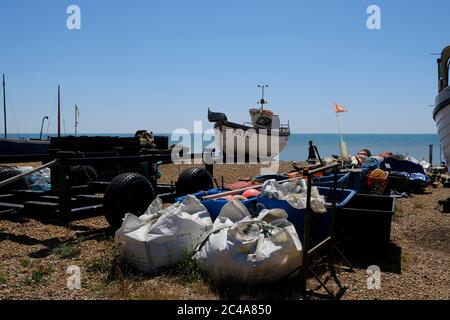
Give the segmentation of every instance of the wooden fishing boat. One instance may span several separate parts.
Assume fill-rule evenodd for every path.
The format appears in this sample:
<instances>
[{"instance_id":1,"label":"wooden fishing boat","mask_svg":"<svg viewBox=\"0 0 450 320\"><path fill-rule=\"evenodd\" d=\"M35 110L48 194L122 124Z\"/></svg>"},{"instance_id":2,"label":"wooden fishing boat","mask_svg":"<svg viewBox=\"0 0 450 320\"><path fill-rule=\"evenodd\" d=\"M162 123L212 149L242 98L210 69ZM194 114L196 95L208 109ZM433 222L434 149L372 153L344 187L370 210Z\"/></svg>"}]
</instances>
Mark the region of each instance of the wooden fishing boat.
<instances>
[{"instance_id":1,"label":"wooden fishing boat","mask_svg":"<svg viewBox=\"0 0 450 320\"><path fill-rule=\"evenodd\" d=\"M436 98L435 104L435 108L433 113L433 117L436 122L436 124L440 138L441 145L448 170L450 171L450 95L449 76L450 54L450 45L442 51L441 57L437 60L438 64L438 75L439 79L438 90L439 92Z\"/></svg>"},{"instance_id":2,"label":"wooden fishing boat","mask_svg":"<svg viewBox=\"0 0 450 320\"><path fill-rule=\"evenodd\" d=\"M18 139L2 138L0 141L0 155L36 155L47 154L50 145L48 140L28 139Z\"/></svg>"},{"instance_id":3,"label":"wooden fishing boat","mask_svg":"<svg viewBox=\"0 0 450 320\"><path fill-rule=\"evenodd\" d=\"M241 124L229 121L224 113L214 112L208 109L208 120L214 124L216 143L224 157L240 162L267 161L276 157L286 147L290 134L290 129L289 124L281 124L279 116L270 110L264 109L264 105L268 103L264 98L264 88L268 86L258 86L262 88L262 98L258 102L262 106L259 108L252 108L249 110L251 121Z\"/></svg>"}]
</instances>

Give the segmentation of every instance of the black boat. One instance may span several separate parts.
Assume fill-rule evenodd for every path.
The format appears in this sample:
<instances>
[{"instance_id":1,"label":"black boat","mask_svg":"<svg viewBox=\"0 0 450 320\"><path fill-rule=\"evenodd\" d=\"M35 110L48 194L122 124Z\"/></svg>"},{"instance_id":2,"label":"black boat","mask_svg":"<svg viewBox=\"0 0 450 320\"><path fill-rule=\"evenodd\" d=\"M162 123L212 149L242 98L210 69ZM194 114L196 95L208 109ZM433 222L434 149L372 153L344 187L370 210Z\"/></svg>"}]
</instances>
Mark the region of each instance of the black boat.
<instances>
[{"instance_id":1,"label":"black boat","mask_svg":"<svg viewBox=\"0 0 450 320\"><path fill-rule=\"evenodd\" d=\"M2 82L3 90L4 128L4 138L0 138L0 155L36 155L47 154L49 149L50 141L48 140L42 140L42 130L43 124L45 119L49 119L46 116L42 119L40 139L27 139L23 138L19 139L14 139L8 138L7 128L6 107L5 80L5 76L3 73L3 84ZM58 115L60 111L59 100L59 87L58 90Z\"/></svg>"}]
</instances>

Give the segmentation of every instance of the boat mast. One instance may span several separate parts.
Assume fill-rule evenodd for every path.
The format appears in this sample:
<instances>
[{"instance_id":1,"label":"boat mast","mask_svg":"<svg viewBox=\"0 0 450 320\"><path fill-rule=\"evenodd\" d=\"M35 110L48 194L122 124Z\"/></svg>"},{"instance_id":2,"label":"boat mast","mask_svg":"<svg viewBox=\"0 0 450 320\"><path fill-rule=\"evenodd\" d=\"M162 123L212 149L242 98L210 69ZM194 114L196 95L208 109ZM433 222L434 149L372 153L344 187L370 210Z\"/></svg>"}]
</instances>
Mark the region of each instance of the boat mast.
<instances>
[{"instance_id":1,"label":"boat mast","mask_svg":"<svg viewBox=\"0 0 450 320\"><path fill-rule=\"evenodd\" d=\"M75 103L75 136L77 135L77 131L79 122L79 109Z\"/></svg>"},{"instance_id":2,"label":"boat mast","mask_svg":"<svg viewBox=\"0 0 450 320\"><path fill-rule=\"evenodd\" d=\"M60 137L60 87L58 84L58 122L57 137Z\"/></svg>"},{"instance_id":3,"label":"boat mast","mask_svg":"<svg viewBox=\"0 0 450 320\"><path fill-rule=\"evenodd\" d=\"M262 89L262 97L258 103L262 105L261 106L260 110L263 111L264 104L267 104L267 102L264 98L264 91L266 87L267 89L268 85L258 85L258 87Z\"/></svg>"},{"instance_id":4,"label":"boat mast","mask_svg":"<svg viewBox=\"0 0 450 320\"><path fill-rule=\"evenodd\" d=\"M3 80L2 84L3 90L3 98L4 116L4 138L7 138L7 129L6 112L6 104L5 87L5 76L3 73Z\"/></svg>"}]
</instances>

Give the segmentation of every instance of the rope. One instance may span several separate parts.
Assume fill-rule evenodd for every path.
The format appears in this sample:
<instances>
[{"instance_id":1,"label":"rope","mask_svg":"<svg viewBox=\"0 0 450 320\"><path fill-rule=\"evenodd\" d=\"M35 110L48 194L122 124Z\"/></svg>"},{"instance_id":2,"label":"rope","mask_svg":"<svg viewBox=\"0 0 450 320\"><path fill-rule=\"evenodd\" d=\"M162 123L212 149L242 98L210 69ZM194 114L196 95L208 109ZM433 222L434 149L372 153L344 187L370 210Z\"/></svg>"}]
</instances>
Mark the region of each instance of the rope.
<instances>
[{"instance_id":1,"label":"rope","mask_svg":"<svg viewBox=\"0 0 450 320\"><path fill-rule=\"evenodd\" d=\"M51 109L50 112L50 118L48 120L47 124L46 135L48 135L49 130L51 122L53 118L53 115L56 98L56 95L54 95L53 103L52 104L50 108Z\"/></svg>"},{"instance_id":2,"label":"rope","mask_svg":"<svg viewBox=\"0 0 450 320\"><path fill-rule=\"evenodd\" d=\"M13 107L12 109L12 104L9 96L7 92L6 91L5 95L8 102L7 110L11 111L12 116L13 120L19 139L21 138L21 136L18 124L17 123L15 114L14 109Z\"/></svg>"},{"instance_id":3,"label":"rope","mask_svg":"<svg viewBox=\"0 0 450 320\"><path fill-rule=\"evenodd\" d=\"M62 124L64 135L68 136L67 135L67 133L66 126L64 116L64 111L63 102L61 98L60 101L60 108L61 112Z\"/></svg>"}]
</instances>

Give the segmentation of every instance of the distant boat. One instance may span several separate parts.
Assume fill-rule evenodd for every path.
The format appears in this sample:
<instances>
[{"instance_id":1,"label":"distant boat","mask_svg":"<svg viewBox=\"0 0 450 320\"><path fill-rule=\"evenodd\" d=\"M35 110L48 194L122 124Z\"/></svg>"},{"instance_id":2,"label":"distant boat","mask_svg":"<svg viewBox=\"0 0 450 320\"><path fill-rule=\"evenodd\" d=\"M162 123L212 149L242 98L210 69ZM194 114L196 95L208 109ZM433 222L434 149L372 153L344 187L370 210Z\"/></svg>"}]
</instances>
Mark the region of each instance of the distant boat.
<instances>
[{"instance_id":1,"label":"distant boat","mask_svg":"<svg viewBox=\"0 0 450 320\"><path fill-rule=\"evenodd\" d=\"M433 117L436 122L437 127L440 138L442 148L448 170L450 171L450 96L449 75L450 53L450 46L447 46L442 52L441 57L437 60L438 64L438 80L439 78L438 89L439 92L436 98L435 104L435 108L433 113Z\"/></svg>"},{"instance_id":2,"label":"distant boat","mask_svg":"<svg viewBox=\"0 0 450 320\"><path fill-rule=\"evenodd\" d=\"M0 155L39 155L48 153L49 145L49 141L45 140L23 139L11 139L8 138L4 139L0 139Z\"/></svg>"},{"instance_id":3,"label":"distant boat","mask_svg":"<svg viewBox=\"0 0 450 320\"><path fill-rule=\"evenodd\" d=\"M2 81L3 92L4 130L4 138L0 138L0 155L36 155L47 154L49 149L50 141L48 140L42 140L42 130L45 119L49 119L46 116L42 119L40 139L14 139L8 138L7 126L6 107L6 93L5 76L3 73L3 83ZM58 90L58 113L60 112L59 103L59 87Z\"/></svg>"},{"instance_id":4,"label":"distant boat","mask_svg":"<svg viewBox=\"0 0 450 320\"><path fill-rule=\"evenodd\" d=\"M259 108L252 108L249 110L251 122L242 124L228 121L227 117L224 113L214 112L208 109L208 121L215 123L214 127L215 131L217 145L224 157L228 158L231 156L235 159L249 161L266 161L275 158L285 147L288 141L290 134L289 124L281 125L279 116L270 110L264 109L264 105L268 103L264 98L264 88L268 86L258 86L262 88L262 98L258 102L262 106Z\"/></svg>"}]
</instances>

